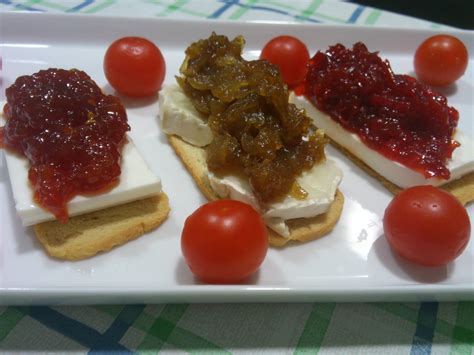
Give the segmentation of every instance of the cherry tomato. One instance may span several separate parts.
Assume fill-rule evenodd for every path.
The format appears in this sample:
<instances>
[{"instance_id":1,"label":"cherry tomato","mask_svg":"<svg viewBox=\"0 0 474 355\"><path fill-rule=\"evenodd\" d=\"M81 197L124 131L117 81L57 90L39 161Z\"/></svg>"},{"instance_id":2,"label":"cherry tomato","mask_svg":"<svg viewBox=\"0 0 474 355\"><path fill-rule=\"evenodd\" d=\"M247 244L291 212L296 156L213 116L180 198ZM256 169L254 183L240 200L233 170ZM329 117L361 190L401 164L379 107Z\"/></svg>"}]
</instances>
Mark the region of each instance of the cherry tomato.
<instances>
[{"instance_id":1,"label":"cherry tomato","mask_svg":"<svg viewBox=\"0 0 474 355\"><path fill-rule=\"evenodd\" d=\"M402 256L411 261L424 266L440 266L446 264L459 256L466 247L469 241L471 228L469 218L465 208L457 199L448 192L432 186L416 186L402 191L391 202L386 209L383 221L385 235L392 248Z\"/></svg>"},{"instance_id":2,"label":"cherry tomato","mask_svg":"<svg viewBox=\"0 0 474 355\"><path fill-rule=\"evenodd\" d=\"M265 59L279 67L283 80L289 87L293 87L300 83L304 80L307 70L307 65L309 58L309 52L305 44L295 37L287 36L280 36L274 38L265 45L260 55L260 59Z\"/></svg>"},{"instance_id":3,"label":"cherry tomato","mask_svg":"<svg viewBox=\"0 0 474 355\"><path fill-rule=\"evenodd\" d=\"M136 97L145 97L153 95L160 89L164 79L166 70L165 62L162 54L158 47L147 39L139 37L124 37L113 42L107 50L104 59L104 70L106 78L112 87L120 93L127 96Z\"/></svg>"},{"instance_id":4,"label":"cherry tomato","mask_svg":"<svg viewBox=\"0 0 474 355\"><path fill-rule=\"evenodd\" d=\"M201 280L208 283L237 283L242 281L257 270L265 258L268 247L268 236L266 227L262 218L250 205L234 200L219 200L203 205L186 219L182 233L181 246L184 258L193 273Z\"/></svg>"},{"instance_id":5,"label":"cherry tomato","mask_svg":"<svg viewBox=\"0 0 474 355\"><path fill-rule=\"evenodd\" d=\"M437 35L429 38L422 43L418 48L415 54L414 61L414 66L416 74L419 80L433 86L443 86L451 84L461 77L464 73L468 64L468 52L462 41L455 37L448 35Z\"/></svg>"}]
</instances>

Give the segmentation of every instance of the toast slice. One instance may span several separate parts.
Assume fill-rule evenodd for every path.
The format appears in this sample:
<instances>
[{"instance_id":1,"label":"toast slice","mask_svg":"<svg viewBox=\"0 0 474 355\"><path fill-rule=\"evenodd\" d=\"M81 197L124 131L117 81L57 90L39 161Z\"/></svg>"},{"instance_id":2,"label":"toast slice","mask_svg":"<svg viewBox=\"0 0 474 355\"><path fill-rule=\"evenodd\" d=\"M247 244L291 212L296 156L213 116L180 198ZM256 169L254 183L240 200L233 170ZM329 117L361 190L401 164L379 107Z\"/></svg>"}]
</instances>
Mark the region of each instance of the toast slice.
<instances>
[{"instance_id":1,"label":"toast slice","mask_svg":"<svg viewBox=\"0 0 474 355\"><path fill-rule=\"evenodd\" d=\"M451 193L464 205L466 205L474 200L474 173L469 173L461 178L439 186L441 188ZM380 181L380 183L394 195L395 195L404 190L388 180L371 168L364 162L354 155L348 150L330 138L330 143L345 155L358 166L374 178Z\"/></svg>"},{"instance_id":2,"label":"toast slice","mask_svg":"<svg viewBox=\"0 0 474 355\"><path fill-rule=\"evenodd\" d=\"M159 226L168 216L170 209L167 194L163 193L144 199L73 217L65 224L55 221L45 222L34 226L36 236L50 256L61 259L76 260L88 258L100 252L104 252L130 241Z\"/></svg>"},{"instance_id":3,"label":"toast slice","mask_svg":"<svg viewBox=\"0 0 474 355\"><path fill-rule=\"evenodd\" d=\"M290 238L285 238L280 236L269 228L269 241L271 246L282 247L291 240L304 242L319 238L328 233L332 230L339 218L342 212L344 202L344 198L341 192L337 189L335 199L330 208L326 213L312 218L305 218L295 219L287 221L290 231ZM207 174L208 172L206 160L205 149L190 144L178 137L173 135L167 135L168 139L171 145L195 181L197 185L206 198L211 201L219 199L211 187L208 180Z\"/></svg>"}]
</instances>

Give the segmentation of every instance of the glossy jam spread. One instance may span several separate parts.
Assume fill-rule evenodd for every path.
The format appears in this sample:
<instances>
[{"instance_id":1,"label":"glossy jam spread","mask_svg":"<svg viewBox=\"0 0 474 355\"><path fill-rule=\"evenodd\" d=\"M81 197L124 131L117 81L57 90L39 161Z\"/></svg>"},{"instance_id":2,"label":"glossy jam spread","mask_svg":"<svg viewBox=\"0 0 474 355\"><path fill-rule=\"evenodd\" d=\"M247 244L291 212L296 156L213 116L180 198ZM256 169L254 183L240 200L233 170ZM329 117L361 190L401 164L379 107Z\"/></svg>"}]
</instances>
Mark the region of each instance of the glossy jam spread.
<instances>
[{"instance_id":1,"label":"glossy jam spread","mask_svg":"<svg viewBox=\"0 0 474 355\"><path fill-rule=\"evenodd\" d=\"M1 145L28 158L30 163L29 180L33 188L35 201L56 216L63 223L68 219L67 202L77 194L91 194L102 192L116 184L121 171L120 167L121 149L126 138L125 134L129 129L125 109L116 97L104 95L94 81L85 73L78 70L49 69L40 71L32 75L19 77L6 91L7 104L3 107L7 122L0 130Z\"/></svg>"},{"instance_id":2,"label":"glossy jam spread","mask_svg":"<svg viewBox=\"0 0 474 355\"><path fill-rule=\"evenodd\" d=\"M330 47L326 53L319 52L311 59L304 89L305 96L319 109L329 115L347 129L358 134L362 141L371 148L378 151L385 156L423 174L426 178L433 177L449 179L450 173L446 166L447 159L451 157L453 151L459 144L452 139L459 117L458 112L447 104L447 100L444 96L433 91L427 86L406 75L394 75L388 61L384 61L375 53L370 53L364 44L358 42L350 49L340 44Z\"/></svg>"},{"instance_id":3,"label":"glossy jam spread","mask_svg":"<svg viewBox=\"0 0 474 355\"><path fill-rule=\"evenodd\" d=\"M244 41L240 36L231 41L226 37L213 34L207 39L199 41L187 48L185 60L180 71L183 76L176 78L183 90L193 103L196 109L208 117L208 123L213 133L213 140L207 148L207 162L209 170L218 174L233 174L247 177L257 198L263 202L271 202L290 194L296 198L304 198L305 194L296 182L296 177L304 170L310 169L316 162L324 158L324 145L326 141L321 131L316 132L308 117L294 105L288 103L289 94L277 68L268 62L263 60L247 61L241 57Z\"/></svg>"}]
</instances>

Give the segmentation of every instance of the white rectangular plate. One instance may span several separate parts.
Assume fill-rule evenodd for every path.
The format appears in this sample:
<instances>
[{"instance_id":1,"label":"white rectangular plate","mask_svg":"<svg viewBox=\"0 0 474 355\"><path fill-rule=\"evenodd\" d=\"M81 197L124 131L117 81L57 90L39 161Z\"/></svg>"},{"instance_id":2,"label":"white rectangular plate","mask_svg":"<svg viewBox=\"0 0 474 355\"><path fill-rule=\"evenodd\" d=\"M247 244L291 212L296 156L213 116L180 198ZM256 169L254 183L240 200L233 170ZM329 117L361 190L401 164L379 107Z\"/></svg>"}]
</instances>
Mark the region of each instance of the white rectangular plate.
<instances>
[{"instance_id":1,"label":"white rectangular plate","mask_svg":"<svg viewBox=\"0 0 474 355\"><path fill-rule=\"evenodd\" d=\"M185 218L205 201L160 131L157 122L158 104L156 99L123 101L128 110L132 138L152 170L161 177L164 191L169 195L172 211L167 221L157 230L110 252L80 262L65 262L49 258L35 238L32 229L23 227L15 211L5 159L0 159L0 304L49 304L195 302L397 301L440 300L474 300L474 244L472 239L466 251L454 262L445 267L431 269L413 266L394 256L385 240L381 221L385 208L393 196L380 185L330 146L327 154L337 160L343 170L344 178L340 188L345 196L344 212L335 229L327 236L316 241L270 250L259 272L245 285L220 286L199 284L187 269L180 252L180 234ZM425 30L387 29L363 27L245 23L210 21L177 21L150 19L129 19L88 16L6 13L1 15L3 72L0 77L2 85L0 100L4 100L4 90L13 83L16 77L50 67L77 68L85 71L108 92L112 92L103 75L102 62L105 50L114 39L129 35L144 36L158 44L162 50L167 64L166 82L172 82L184 57L184 49L192 42L209 36L212 31L230 36L241 34L246 37L245 57L256 58L265 42L279 34L295 35L307 43L312 53L338 42L348 45L360 41L390 60L394 71L402 73L412 73L412 58L418 43L434 33ZM456 85L446 90L449 102L460 111L460 128L473 138L474 61L471 56L467 72ZM468 46L469 53L474 53L473 34L468 32L455 32ZM468 207L470 218L474 220L474 205Z\"/></svg>"}]
</instances>

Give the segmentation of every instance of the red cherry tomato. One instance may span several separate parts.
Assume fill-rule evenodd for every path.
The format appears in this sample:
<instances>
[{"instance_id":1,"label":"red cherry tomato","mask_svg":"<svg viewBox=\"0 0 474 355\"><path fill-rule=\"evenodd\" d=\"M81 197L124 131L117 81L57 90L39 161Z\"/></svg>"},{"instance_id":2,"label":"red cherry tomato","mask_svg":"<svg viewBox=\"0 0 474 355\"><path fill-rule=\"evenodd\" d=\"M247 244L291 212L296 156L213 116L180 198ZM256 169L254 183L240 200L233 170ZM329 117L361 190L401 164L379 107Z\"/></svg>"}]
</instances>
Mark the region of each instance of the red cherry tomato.
<instances>
[{"instance_id":1,"label":"red cherry tomato","mask_svg":"<svg viewBox=\"0 0 474 355\"><path fill-rule=\"evenodd\" d=\"M208 283L236 283L242 281L257 270L265 258L268 247L268 238L266 226L262 218L250 205L234 200L217 200L200 207L186 219L182 233L181 246L184 258L193 273L201 280Z\"/></svg>"},{"instance_id":2,"label":"red cherry tomato","mask_svg":"<svg viewBox=\"0 0 474 355\"><path fill-rule=\"evenodd\" d=\"M280 36L273 39L266 44L261 52L260 59L265 59L279 67L283 80L289 87L293 87L300 83L304 80L307 70L307 65L309 58L309 52L305 44L295 37L287 36Z\"/></svg>"},{"instance_id":3,"label":"red cherry tomato","mask_svg":"<svg viewBox=\"0 0 474 355\"><path fill-rule=\"evenodd\" d=\"M166 70L165 62L162 54L158 47L147 39L139 37L124 37L113 42L107 50L104 59L104 70L106 78L112 87L120 93L127 96L136 97L144 97L153 95L160 89L164 79Z\"/></svg>"},{"instance_id":4,"label":"red cherry tomato","mask_svg":"<svg viewBox=\"0 0 474 355\"><path fill-rule=\"evenodd\" d=\"M424 266L440 266L446 264L459 256L466 247L469 241L471 228L469 218L465 208L456 198L446 191L430 186L417 186L404 190L398 194L387 207L383 221L385 235L392 248L402 256L411 261Z\"/></svg>"},{"instance_id":5,"label":"red cherry tomato","mask_svg":"<svg viewBox=\"0 0 474 355\"><path fill-rule=\"evenodd\" d=\"M414 66L416 74L419 80L433 86L443 86L451 84L461 77L464 73L468 64L468 52L464 44L460 40L455 37L447 35L437 35L429 38L422 43L418 48L415 54L414 61Z\"/></svg>"}]
</instances>

